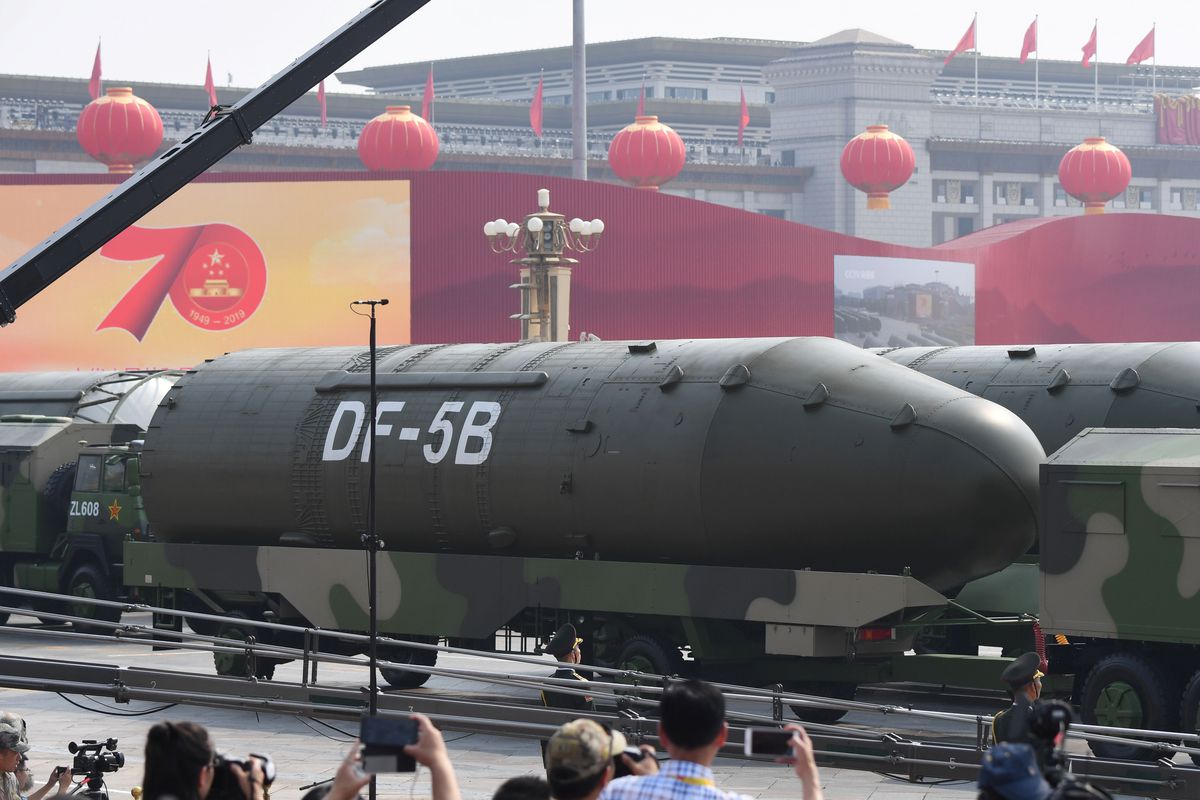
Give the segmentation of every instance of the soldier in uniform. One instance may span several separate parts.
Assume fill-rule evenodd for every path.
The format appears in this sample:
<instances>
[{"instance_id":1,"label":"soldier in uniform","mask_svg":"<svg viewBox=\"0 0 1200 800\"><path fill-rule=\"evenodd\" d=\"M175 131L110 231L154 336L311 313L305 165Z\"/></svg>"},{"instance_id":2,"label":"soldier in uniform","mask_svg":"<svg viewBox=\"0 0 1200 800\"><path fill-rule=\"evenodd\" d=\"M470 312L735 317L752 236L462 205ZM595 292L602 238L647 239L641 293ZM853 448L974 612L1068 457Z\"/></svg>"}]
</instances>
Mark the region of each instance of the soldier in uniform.
<instances>
[{"instance_id":1,"label":"soldier in uniform","mask_svg":"<svg viewBox=\"0 0 1200 800\"><path fill-rule=\"evenodd\" d=\"M581 652L579 646L582 642L572 624L568 623L560 627L551 640L541 651L550 655L557 661L577 665L581 660ZM542 689L541 698L545 707L583 711L596 711L594 700L590 695L583 695ZM586 683L588 681L571 667L559 667L550 677L560 679L571 679ZM544 764L547 756L547 740L542 740L541 747Z\"/></svg>"},{"instance_id":2,"label":"soldier in uniform","mask_svg":"<svg viewBox=\"0 0 1200 800\"><path fill-rule=\"evenodd\" d=\"M581 653L579 647L583 640L577 636L576 628L569 623L560 627L543 652L552 656L558 661L577 665L581 660ZM592 696L544 690L540 694L545 707L585 711L596 711L595 703ZM560 667L550 677L558 679L572 679L587 683L586 679L570 667Z\"/></svg>"},{"instance_id":3,"label":"soldier in uniform","mask_svg":"<svg viewBox=\"0 0 1200 800\"><path fill-rule=\"evenodd\" d=\"M1002 673L1001 680L1008 684L1014 701L1010 707L999 712L993 718L992 732L993 744L1006 742L1032 744L1029 732L1029 724L1034 702L1040 697L1042 673L1039 668L1041 661L1037 653L1031 652L1022 655L1007 666Z\"/></svg>"}]
</instances>

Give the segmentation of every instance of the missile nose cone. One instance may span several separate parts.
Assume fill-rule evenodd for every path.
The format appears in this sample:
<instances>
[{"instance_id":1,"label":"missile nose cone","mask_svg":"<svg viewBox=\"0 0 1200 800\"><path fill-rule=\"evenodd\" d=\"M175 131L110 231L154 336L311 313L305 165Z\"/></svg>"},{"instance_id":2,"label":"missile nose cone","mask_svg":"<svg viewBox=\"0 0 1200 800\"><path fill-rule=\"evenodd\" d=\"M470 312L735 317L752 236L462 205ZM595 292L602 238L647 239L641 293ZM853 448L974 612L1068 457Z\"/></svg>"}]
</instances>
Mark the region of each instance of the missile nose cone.
<instances>
[{"instance_id":1,"label":"missile nose cone","mask_svg":"<svg viewBox=\"0 0 1200 800\"><path fill-rule=\"evenodd\" d=\"M956 440L976 455L970 462L970 469L956 485L954 491L942 494L936 501L945 503L945 513L957 524L959 531L946 545L958 553L949 563L957 563L961 572L982 575L1000 570L1027 551L1036 541L1039 476L1039 468L1046 455L1036 436L1024 422L1010 411L994 403L972 396L964 396L936 408L924 420L928 427Z\"/></svg>"}]
</instances>

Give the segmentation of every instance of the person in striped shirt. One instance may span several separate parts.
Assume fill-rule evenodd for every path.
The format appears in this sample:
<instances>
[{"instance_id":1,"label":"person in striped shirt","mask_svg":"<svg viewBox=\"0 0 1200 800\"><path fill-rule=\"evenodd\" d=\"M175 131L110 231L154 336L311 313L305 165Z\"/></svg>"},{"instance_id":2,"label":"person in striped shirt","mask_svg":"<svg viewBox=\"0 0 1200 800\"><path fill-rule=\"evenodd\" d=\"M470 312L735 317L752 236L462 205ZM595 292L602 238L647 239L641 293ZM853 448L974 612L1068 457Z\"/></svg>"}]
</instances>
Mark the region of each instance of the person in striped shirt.
<instances>
[{"instance_id":1,"label":"person in striped shirt","mask_svg":"<svg viewBox=\"0 0 1200 800\"><path fill-rule=\"evenodd\" d=\"M664 691L660 703L658 735L670 758L655 774L626 776L609 782L599 796L599 800L749 800L746 796L721 790L716 785L711 765L725 743L728 732L723 694L715 687L700 680L674 682ZM819 775L814 759L812 742L800 725L789 725L794 734L792 740L792 761L795 773L800 780L804 800L823 800Z\"/></svg>"}]
</instances>

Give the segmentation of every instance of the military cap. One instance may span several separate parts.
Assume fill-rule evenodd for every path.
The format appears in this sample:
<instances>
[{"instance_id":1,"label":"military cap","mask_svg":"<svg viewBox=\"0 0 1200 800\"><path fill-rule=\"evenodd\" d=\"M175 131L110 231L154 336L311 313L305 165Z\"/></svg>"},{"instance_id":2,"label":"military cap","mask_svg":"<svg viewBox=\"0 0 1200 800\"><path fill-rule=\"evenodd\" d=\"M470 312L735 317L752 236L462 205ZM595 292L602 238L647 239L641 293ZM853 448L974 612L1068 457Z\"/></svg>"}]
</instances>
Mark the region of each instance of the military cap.
<instances>
[{"instance_id":1,"label":"military cap","mask_svg":"<svg viewBox=\"0 0 1200 800\"><path fill-rule=\"evenodd\" d=\"M1004 669L1001 675L1001 680L1009 684L1011 688L1017 689L1043 676L1039 668L1041 660L1037 652L1028 652L1014 660Z\"/></svg>"},{"instance_id":2,"label":"military cap","mask_svg":"<svg viewBox=\"0 0 1200 800\"><path fill-rule=\"evenodd\" d=\"M568 623L560 627L549 643L543 648L543 652L551 655L560 660L574 649L577 645L581 643L582 639L577 637L576 629L572 624Z\"/></svg>"},{"instance_id":3,"label":"military cap","mask_svg":"<svg viewBox=\"0 0 1200 800\"><path fill-rule=\"evenodd\" d=\"M10 750L19 753L26 753L29 749L29 745L22 741L20 733L15 729L7 725L0 725L0 749Z\"/></svg>"},{"instance_id":4,"label":"military cap","mask_svg":"<svg viewBox=\"0 0 1200 800\"><path fill-rule=\"evenodd\" d=\"M23 718L9 711L0 711L0 726L6 726L16 730L19 734L22 742L27 742L27 737L26 724Z\"/></svg>"},{"instance_id":5,"label":"military cap","mask_svg":"<svg viewBox=\"0 0 1200 800\"><path fill-rule=\"evenodd\" d=\"M978 785L981 790L988 790L1008 800L1045 800L1054 792L1039 769L1035 753L1029 744L1001 743L990 748L984 756L980 769Z\"/></svg>"},{"instance_id":6,"label":"military cap","mask_svg":"<svg viewBox=\"0 0 1200 800\"><path fill-rule=\"evenodd\" d=\"M626 748L626 740L620 732L607 730L598 723L590 719L576 719L565 724L558 729L548 742L546 753L547 776L552 786L573 783L598 774L610 764L615 756L620 754Z\"/></svg>"}]
</instances>

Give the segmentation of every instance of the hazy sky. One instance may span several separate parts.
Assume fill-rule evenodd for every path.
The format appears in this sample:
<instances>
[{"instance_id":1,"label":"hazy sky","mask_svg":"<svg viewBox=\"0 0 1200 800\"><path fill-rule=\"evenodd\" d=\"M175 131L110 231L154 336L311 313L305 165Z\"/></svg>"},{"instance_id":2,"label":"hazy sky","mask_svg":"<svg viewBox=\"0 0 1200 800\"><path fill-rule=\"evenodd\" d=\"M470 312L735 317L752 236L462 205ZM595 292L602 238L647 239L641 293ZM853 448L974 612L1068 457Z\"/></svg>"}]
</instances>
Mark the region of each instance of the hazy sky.
<instances>
[{"instance_id":1,"label":"hazy sky","mask_svg":"<svg viewBox=\"0 0 1200 800\"><path fill-rule=\"evenodd\" d=\"M1195 37L1200 27L1200 4L1189 0L1151 0L1139 3L1093 0L1089 4L1017 0L976 0L971 4L945 0L903 2L872 0L842 3L818 3L799 0L658 0L592 0L587 4L586 25L589 42L653 36L707 37L726 36L810 41L847 28L859 27L923 48L952 49L978 10L980 51L984 55L1017 56L1026 26L1039 14L1041 58L1077 60L1098 16L1100 60L1122 62L1155 22L1159 65L1200 66ZM0 73L88 77L98 37L102 37L105 81L199 83L203 81L206 53L211 50L216 83L225 85L231 72L234 86L257 86L364 8L368 0L206 0L202 3L173 0L0 0ZM349 64L355 67L565 45L571 42L571 0L433 0Z\"/></svg>"}]
</instances>

